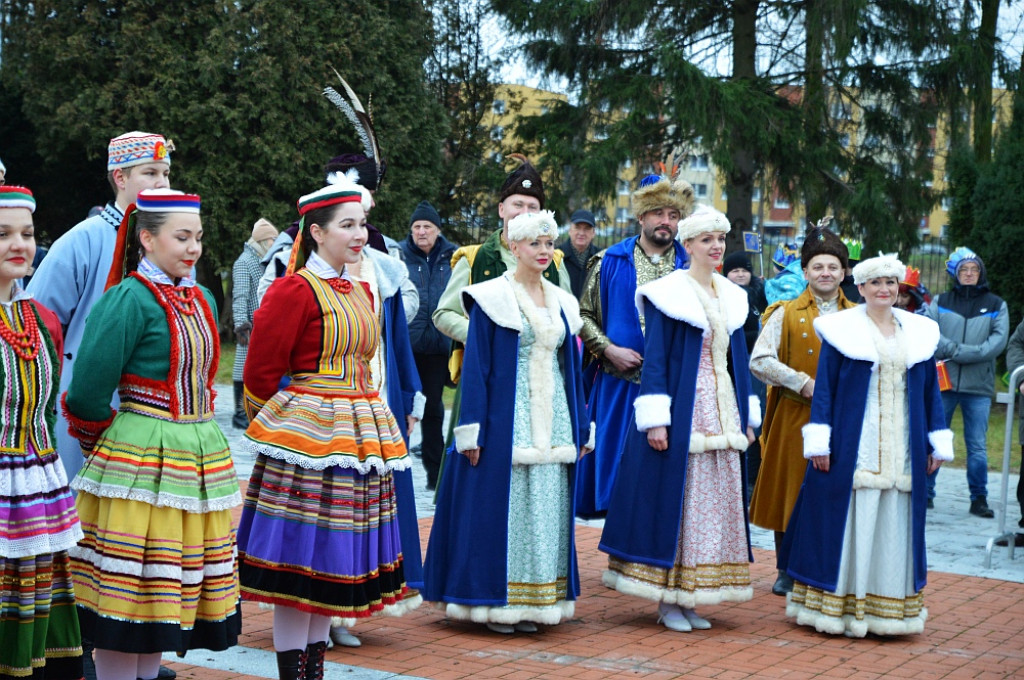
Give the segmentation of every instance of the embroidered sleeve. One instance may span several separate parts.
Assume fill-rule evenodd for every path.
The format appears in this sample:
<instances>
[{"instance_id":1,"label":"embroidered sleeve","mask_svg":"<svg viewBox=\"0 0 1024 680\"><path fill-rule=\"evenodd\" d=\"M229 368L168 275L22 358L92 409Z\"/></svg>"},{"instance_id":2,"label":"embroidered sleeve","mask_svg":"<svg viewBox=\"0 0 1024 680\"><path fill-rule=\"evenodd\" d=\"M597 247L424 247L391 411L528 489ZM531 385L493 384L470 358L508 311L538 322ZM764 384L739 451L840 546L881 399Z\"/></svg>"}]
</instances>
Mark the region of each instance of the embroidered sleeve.
<instances>
[{"instance_id":1,"label":"embroidered sleeve","mask_svg":"<svg viewBox=\"0 0 1024 680\"><path fill-rule=\"evenodd\" d=\"M67 408L67 392L61 398L61 406L63 414L68 424L68 431L70 435L79 441L83 454L87 454L95 448L96 443L102 434L111 424L116 412L111 408L109 417L101 421L89 421L75 417Z\"/></svg>"},{"instance_id":2,"label":"embroidered sleeve","mask_svg":"<svg viewBox=\"0 0 1024 680\"><path fill-rule=\"evenodd\" d=\"M594 258L594 263L588 272L580 298L580 312L583 322L579 335L582 340L588 352L598 357L602 356L604 351L611 343L610 339L604 334L600 294L600 272L602 260Z\"/></svg>"},{"instance_id":3,"label":"embroidered sleeve","mask_svg":"<svg viewBox=\"0 0 1024 680\"><path fill-rule=\"evenodd\" d=\"M800 391L810 378L807 374L794 370L780 360L778 354L783 328L784 308L780 307L768 318L752 350L750 362L750 370L758 378L767 384L786 387L796 392Z\"/></svg>"}]
</instances>

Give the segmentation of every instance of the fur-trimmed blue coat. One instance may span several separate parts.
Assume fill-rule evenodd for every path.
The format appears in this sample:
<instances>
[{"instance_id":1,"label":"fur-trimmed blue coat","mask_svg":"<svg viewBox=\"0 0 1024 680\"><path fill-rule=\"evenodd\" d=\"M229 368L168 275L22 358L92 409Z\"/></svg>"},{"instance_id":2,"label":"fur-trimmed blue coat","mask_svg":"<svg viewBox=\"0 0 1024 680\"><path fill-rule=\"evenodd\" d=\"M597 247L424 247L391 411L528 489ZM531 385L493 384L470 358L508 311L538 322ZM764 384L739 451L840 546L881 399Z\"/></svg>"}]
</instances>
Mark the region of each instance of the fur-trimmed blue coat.
<instances>
[{"instance_id":1,"label":"fur-trimmed blue coat","mask_svg":"<svg viewBox=\"0 0 1024 680\"><path fill-rule=\"evenodd\" d=\"M607 510L622 453L627 441L632 418L632 405L639 391L637 384L597 369L594 373L593 383L588 406L588 416L592 422L601 421L601 436L596 450L582 459L577 467L576 509L580 517L600 516ZM637 273L634 255L639 237L634 236L611 246L600 257L600 313L604 332L612 343L644 354L644 337L639 314L634 302L637 286ZM672 252L676 269L684 269L688 263L686 252L678 241L674 240Z\"/></svg>"},{"instance_id":2,"label":"fur-trimmed blue coat","mask_svg":"<svg viewBox=\"0 0 1024 680\"><path fill-rule=\"evenodd\" d=\"M644 309L646 324L644 357L645 367L641 377L640 394L635 403L634 422L620 464L599 549L619 559L669 569L675 561L682 516L688 458L691 447L690 425L694 408L697 377L704 331L711 327L707 315L684 271L679 270L637 289L636 304ZM701 445L704 450L734 448L743 451L747 447L746 428L760 425L759 399L751 393L747 353L743 327L748 315L748 293L724 277L713 274L729 339L728 370L736 396L742 433L727 433L719 437L711 437ZM661 426L668 427L668 450L655 451L647 441L647 430ZM747 533L749 559L749 529Z\"/></svg>"},{"instance_id":3,"label":"fur-trimmed blue coat","mask_svg":"<svg viewBox=\"0 0 1024 680\"><path fill-rule=\"evenodd\" d=\"M821 473L808 463L804 482L786 531L778 562L794 579L826 591L836 591L843 538L849 511L862 428L864 424L870 378L879 361L864 304L860 306L816 319L813 325L822 342L809 424L803 428L805 458L830 455L830 471ZM926 583L925 522L927 496L925 482L928 454L942 460L952 460L952 433L946 427L933 354L940 338L937 324L927 318L895 309L892 310L905 335L907 363L906 388L909 405L910 481L915 588L920 591Z\"/></svg>"},{"instance_id":4,"label":"fur-trimmed blue coat","mask_svg":"<svg viewBox=\"0 0 1024 680\"><path fill-rule=\"evenodd\" d=\"M380 295L383 321L381 331L385 354L386 396L388 405L395 416L407 446L406 415L422 419L425 402L420 379L413 356L401 289L408 276L407 269L401 260L366 249L367 257L373 262L377 288ZM418 520L416 508L412 469L392 472L398 501L398 518L403 557L403 569L406 582L411 589L423 588L423 573Z\"/></svg>"},{"instance_id":5,"label":"fur-trimmed blue coat","mask_svg":"<svg viewBox=\"0 0 1024 680\"><path fill-rule=\"evenodd\" d=\"M462 292L462 304L470 319L461 382L464 393L455 447L460 451L481 447L478 466L470 466L468 458L457 451L449 451L441 481L426 558L424 600L471 606L505 606L507 602L507 560L509 497L513 459L513 424L518 350L522 325L519 308L507 275L467 287ZM592 445L592 430L586 419L580 370L581 358L575 336L582 324L575 297L548 282L543 283L548 301L557 300L565 335L559 352L577 452L586 444ZM570 537L568 563L570 568L567 599L575 600L580 592L574 534L573 512L568 515ZM568 496L571 507L575 480L575 465L570 463ZM550 461L530 460L536 464Z\"/></svg>"}]
</instances>

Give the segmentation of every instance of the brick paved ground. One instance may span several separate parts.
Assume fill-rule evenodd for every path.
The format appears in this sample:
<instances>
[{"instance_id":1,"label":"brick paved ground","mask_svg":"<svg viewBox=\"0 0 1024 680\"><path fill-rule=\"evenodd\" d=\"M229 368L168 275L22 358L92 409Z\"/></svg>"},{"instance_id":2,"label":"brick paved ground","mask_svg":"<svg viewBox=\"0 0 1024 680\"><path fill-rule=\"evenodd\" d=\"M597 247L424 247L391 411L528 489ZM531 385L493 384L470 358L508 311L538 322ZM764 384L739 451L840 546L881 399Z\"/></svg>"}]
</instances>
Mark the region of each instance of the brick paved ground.
<instances>
[{"instance_id":1,"label":"brick paved ground","mask_svg":"<svg viewBox=\"0 0 1024 680\"><path fill-rule=\"evenodd\" d=\"M428 604L404 618L372 619L353 630L363 640L362 648L328 650L328 661L359 668L329 667L327 677L360 677L387 678L406 676L451 680L469 678L601 680L607 678L641 678L648 680L688 677L733 680L744 678L924 678L1024 678L1024 584L932 572L924 597L930 614L924 635L891 638L850 639L823 635L794 625L784 618L784 600L769 593L775 576L772 553L756 549L752 572L756 597L751 602L703 608L699 611L714 624L711 630L676 634L656 624L653 605L602 587L600 577L606 559L597 549L599 529L578 527L582 595L573 620L533 635L502 636L475 624L448 621ZM272 614L247 603L244 607L242 647L272 652L271 627ZM188 664L172 663L182 680L245 680L256 676ZM256 672L262 677L275 677L276 670L267 654ZM420 521L424 545L429 531L430 517Z\"/></svg>"}]
</instances>

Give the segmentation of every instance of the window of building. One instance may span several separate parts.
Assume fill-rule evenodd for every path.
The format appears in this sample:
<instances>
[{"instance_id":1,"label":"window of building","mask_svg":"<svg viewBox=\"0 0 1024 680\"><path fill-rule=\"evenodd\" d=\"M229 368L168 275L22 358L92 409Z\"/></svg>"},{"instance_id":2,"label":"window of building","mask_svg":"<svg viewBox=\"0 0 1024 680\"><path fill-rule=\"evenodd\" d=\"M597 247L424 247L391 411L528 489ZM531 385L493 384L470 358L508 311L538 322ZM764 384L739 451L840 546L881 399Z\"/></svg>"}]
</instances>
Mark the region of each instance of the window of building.
<instances>
[{"instance_id":1,"label":"window of building","mask_svg":"<svg viewBox=\"0 0 1024 680\"><path fill-rule=\"evenodd\" d=\"M941 206L942 210L947 211L951 210L952 206L952 201L951 197L946 196L941 199Z\"/></svg>"},{"instance_id":2,"label":"window of building","mask_svg":"<svg viewBox=\"0 0 1024 680\"><path fill-rule=\"evenodd\" d=\"M727 201L728 199L727 192L726 188L723 188L721 192L721 200L723 201Z\"/></svg>"},{"instance_id":3,"label":"window of building","mask_svg":"<svg viewBox=\"0 0 1024 680\"><path fill-rule=\"evenodd\" d=\"M623 180L619 179L618 182L618 195L628 195L630 192L630 188L628 180Z\"/></svg>"},{"instance_id":4,"label":"window of building","mask_svg":"<svg viewBox=\"0 0 1024 680\"><path fill-rule=\"evenodd\" d=\"M708 194L708 188L707 184L700 183L693 185L695 196L698 198L706 198Z\"/></svg>"},{"instance_id":5,"label":"window of building","mask_svg":"<svg viewBox=\"0 0 1024 680\"><path fill-rule=\"evenodd\" d=\"M490 136L493 141L500 141L503 139L504 135L503 127L499 125L494 127L491 131Z\"/></svg>"},{"instance_id":6,"label":"window of building","mask_svg":"<svg viewBox=\"0 0 1024 680\"><path fill-rule=\"evenodd\" d=\"M632 167L632 163L631 159L627 158L623 163L623 168L627 169Z\"/></svg>"},{"instance_id":7,"label":"window of building","mask_svg":"<svg viewBox=\"0 0 1024 680\"><path fill-rule=\"evenodd\" d=\"M754 187L752 194L752 202L761 202L761 191L760 187Z\"/></svg>"},{"instance_id":8,"label":"window of building","mask_svg":"<svg viewBox=\"0 0 1024 680\"><path fill-rule=\"evenodd\" d=\"M784 197L778 196L774 199L773 206L776 209L789 209L790 205L789 201Z\"/></svg>"},{"instance_id":9,"label":"window of building","mask_svg":"<svg viewBox=\"0 0 1024 680\"><path fill-rule=\"evenodd\" d=\"M500 164L503 160L503 155L499 152L493 152L490 157L493 162Z\"/></svg>"},{"instance_id":10,"label":"window of building","mask_svg":"<svg viewBox=\"0 0 1024 680\"><path fill-rule=\"evenodd\" d=\"M697 171L707 171L709 168L709 164L707 155L691 155L690 160L690 169Z\"/></svg>"},{"instance_id":11,"label":"window of building","mask_svg":"<svg viewBox=\"0 0 1024 680\"><path fill-rule=\"evenodd\" d=\"M630 212L628 208L624 207L619 207L616 211L616 222L620 224L628 224L630 220Z\"/></svg>"},{"instance_id":12,"label":"window of building","mask_svg":"<svg viewBox=\"0 0 1024 680\"><path fill-rule=\"evenodd\" d=\"M492 105L492 109L495 114L501 115L506 113L506 104L505 100L501 99L494 100Z\"/></svg>"}]
</instances>

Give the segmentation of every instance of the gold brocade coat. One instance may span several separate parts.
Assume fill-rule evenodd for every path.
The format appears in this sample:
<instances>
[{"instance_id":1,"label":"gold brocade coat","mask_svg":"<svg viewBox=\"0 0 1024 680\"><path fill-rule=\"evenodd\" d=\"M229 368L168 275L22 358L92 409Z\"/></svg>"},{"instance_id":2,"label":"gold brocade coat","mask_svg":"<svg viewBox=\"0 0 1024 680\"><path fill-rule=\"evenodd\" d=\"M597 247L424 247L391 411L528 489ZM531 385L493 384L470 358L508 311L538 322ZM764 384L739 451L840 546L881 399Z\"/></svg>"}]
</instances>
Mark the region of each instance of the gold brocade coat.
<instances>
[{"instance_id":1,"label":"gold brocade coat","mask_svg":"<svg viewBox=\"0 0 1024 680\"><path fill-rule=\"evenodd\" d=\"M807 463L803 455L803 441L801 429L810 420L810 401L791 389L767 381L767 396L761 436L762 462L750 503L750 521L757 526L779 532L785 531L803 481ZM783 325L777 353L778 359L788 367L813 378L816 374L821 343L814 331L813 322L821 314L809 287L795 300L777 302L766 309L761 322L766 326L772 314L781 309L783 314ZM840 291L836 306L838 310L856 307Z\"/></svg>"}]
</instances>

